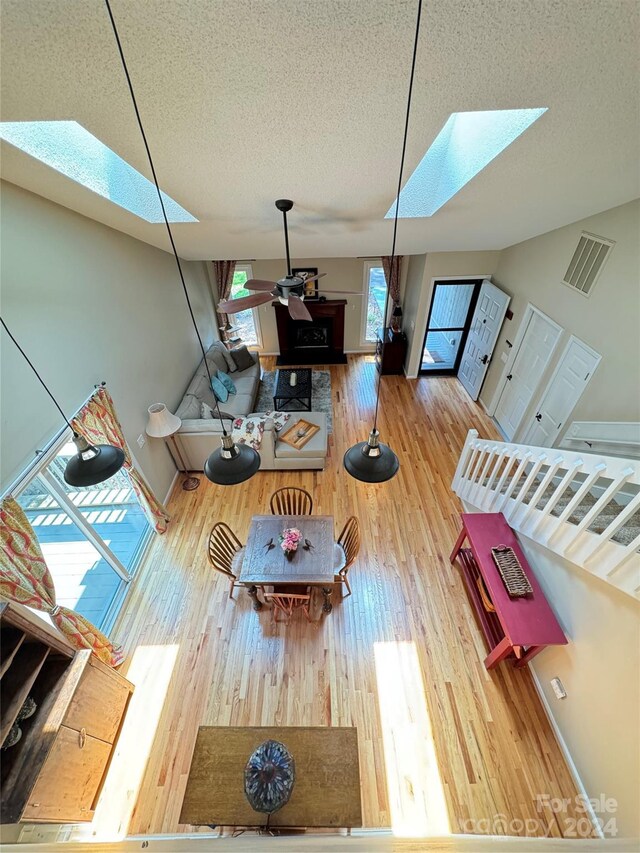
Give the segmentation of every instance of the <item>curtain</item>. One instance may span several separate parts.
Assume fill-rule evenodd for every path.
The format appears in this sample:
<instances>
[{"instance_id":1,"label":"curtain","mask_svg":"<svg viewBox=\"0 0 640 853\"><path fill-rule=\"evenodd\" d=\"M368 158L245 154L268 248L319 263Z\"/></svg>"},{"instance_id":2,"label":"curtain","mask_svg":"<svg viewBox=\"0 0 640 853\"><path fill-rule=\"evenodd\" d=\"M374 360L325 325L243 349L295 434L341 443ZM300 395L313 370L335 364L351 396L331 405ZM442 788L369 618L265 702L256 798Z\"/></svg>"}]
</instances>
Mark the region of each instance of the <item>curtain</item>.
<instances>
[{"instance_id":1,"label":"curtain","mask_svg":"<svg viewBox=\"0 0 640 853\"><path fill-rule=\"evenodd\" d=\"M228 299L231 293L231 291L236 263L235 259L230 261L212 261L216 279L218 291L218 302ZM228 319L228 315L221 312L217 312L221 321L219 325L222 326L226 324Z\"/></svg>"},{"instance_id":2,"label":"curtain","mask_svg":"<svg viewBox=\"0 0 640 853\"><path fill-rule=\"evenodd\" d=\"M391 299L393 304L399 303L400 299L400 276L401 272L402 256L395 256L392 265L390 256L383 256L381 259L386 282L389 289Z\"/></svg>"},{"instance_id":3,"label":"curtain","mask_svg":"<svg viewBox=\"0 0 640 853\"><path fill-rule=\"evenodd\" d=\"M103 662L113 667L118 666L124 659L123 648L114 644L91 623L78 613L56 604L55 588L36 535L21 507L12 497L6 497L0 505L0 594L5 598L47 613L60 631L76 649L89 648Z\"/></svg>"},{"instance_id":4,"label":"curtain","mask_svg":"<svg viewBox=\"0 0 640 853\"><path fill-rule=\"evenodd\" d=\"M144 479L142 473L134 466L121 426L117 417L112 399L106 388L100 387L90 400L71 421L73 429L93 444L109 444L122 449L125 454L124 467L128 474L133 488L148 519L158 533L165 533L170 517L166 509L157 499Z\"/></svg>"}]
</instances>

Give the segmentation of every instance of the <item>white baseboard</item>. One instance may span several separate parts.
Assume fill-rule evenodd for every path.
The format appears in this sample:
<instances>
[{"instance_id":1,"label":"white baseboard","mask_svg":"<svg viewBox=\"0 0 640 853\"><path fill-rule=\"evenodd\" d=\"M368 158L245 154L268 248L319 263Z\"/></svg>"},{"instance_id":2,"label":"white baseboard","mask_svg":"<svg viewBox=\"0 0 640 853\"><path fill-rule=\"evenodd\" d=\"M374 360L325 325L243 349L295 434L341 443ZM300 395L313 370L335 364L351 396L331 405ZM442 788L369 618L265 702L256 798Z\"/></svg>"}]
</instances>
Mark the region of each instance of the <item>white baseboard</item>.
<instances>
[{"instance_id":1,"label":"white baseboard","mask_svg":"<svg viewBox=\"0 0 640 853\"><path fill-rule=\"evenodd\" d=\"M556 720L551 707L543 690L540 680L530 662L528 668L531 674L533 682L549 722L552 728L561 751L564 757L576 787L584 802L586 810L600 838L605 838L598 817L591 805L586 789Z\"/></svg>"},{"instance_id":2,"label":"white baseboard","mask_svg":"<svg viewBox=\"0 0 640 853\"><path fill-rule=\"evenodd\" d=\"M163 504L166 504L171 495L174 487L177 480L180 475L180 471L176 469L176 471L170 485L166 495L163 501Z\"/></svg>"}]
</instances>

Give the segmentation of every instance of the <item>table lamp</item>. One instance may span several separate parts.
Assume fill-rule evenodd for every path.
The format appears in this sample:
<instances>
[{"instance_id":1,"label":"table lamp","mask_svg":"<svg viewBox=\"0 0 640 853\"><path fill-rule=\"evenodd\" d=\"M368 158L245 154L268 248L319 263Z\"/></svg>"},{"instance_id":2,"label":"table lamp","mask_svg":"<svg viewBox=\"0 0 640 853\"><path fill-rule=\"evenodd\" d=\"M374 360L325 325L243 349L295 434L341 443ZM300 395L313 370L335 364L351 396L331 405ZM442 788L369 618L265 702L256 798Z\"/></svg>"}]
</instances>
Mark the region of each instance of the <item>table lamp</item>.
<instances>
[{"instance_id":1,"label":"table lamp","mask_svg":"<svg viewBox=\"0 0 640 853\"><path fill-rule=\"evenodd\" d=\"M197 489L200 483L197 477L189 476L188 468L185 462L178 442L175 437L175 433L179 430L182 424L181 419L167 409L166 404L151 404L148 410L149 417L145 432L151 437L165 439L176 468L185 475L182 486L183 490L191 491Z\"/></svg>"}]
</instances>

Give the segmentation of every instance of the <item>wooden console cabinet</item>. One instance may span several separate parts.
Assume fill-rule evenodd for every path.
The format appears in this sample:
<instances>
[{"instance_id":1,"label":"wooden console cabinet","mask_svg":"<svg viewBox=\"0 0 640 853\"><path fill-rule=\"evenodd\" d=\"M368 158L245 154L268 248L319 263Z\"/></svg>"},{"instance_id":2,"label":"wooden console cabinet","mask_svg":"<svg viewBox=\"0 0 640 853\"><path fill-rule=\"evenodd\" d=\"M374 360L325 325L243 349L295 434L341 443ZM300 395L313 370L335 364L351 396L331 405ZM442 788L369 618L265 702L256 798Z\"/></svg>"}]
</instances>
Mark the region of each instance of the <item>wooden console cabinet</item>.
<instances>
[{"instance_id":1,"label":"wooden console cabinet","mask_svg":"<svg viewBox=\"0 0 640 853\"><path fill-rule=\"evenodd\" d=\"M36 701L37 709L32 716L19 722L23 737L14 745L1 751L0 817L1 823L32 822L76 822L91 821L134 687L130 682L97 659L89 650L75 651L60 634L18 603L0 603L1 699L0 739L4 743L28 695Z\"/></svg>"},{"instance_id":2,"label":"wooden console cabinet","mask_svg":"<svg viewBox=\"0 0 640 853\"><path fill-rule=\"evenodd\" d=\"M384 375L399 375L403 374L407 348L407 339L404 333L395 333L389 328L378 328L377 335L375 361L378 371Z\"/></svg>"}]
</instances>

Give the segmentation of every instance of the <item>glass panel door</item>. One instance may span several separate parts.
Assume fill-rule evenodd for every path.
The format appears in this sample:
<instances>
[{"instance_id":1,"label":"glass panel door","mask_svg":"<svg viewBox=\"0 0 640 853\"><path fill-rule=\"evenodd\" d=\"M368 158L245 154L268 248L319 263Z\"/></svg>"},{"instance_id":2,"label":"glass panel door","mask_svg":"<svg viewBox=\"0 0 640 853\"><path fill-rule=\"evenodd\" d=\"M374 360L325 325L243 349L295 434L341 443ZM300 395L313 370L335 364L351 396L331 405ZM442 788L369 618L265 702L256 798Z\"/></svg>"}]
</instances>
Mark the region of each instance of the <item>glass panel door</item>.
<instances>
[{"instance_id":1,"label":"glass panel door","mask_svg":"<svg viewBox=\"0 0 640 853\"><path fill-rule=\"evenodd\" d=\"M61 449L46 469L46 475L54 480L58 487L114 555L127 573L132 574L143 546L150 532L150 526L134 491L126 471L122 469L107 481L93 486L74 488L65 482L63 474L68 460L76 451L72 442L67 442Z\"/></svg>"},{"instance_id":2,"label":"glass panel door","mask_svg":"<svg viewBox=\"0 0 640 853\"><path fill-rule=\"evenodd\" d=\"M68 513L51 494L44 479L37 476L17 498L35 532L54 583L57 603L77 611L98 627L102 627L115 597L124 581L105 560L94 545L71 518Z\"/></svg>"},{"instance_id":3,"label":"glass panel door","mask_svg":"<svg viewBox=\"0 0 640 853\"><path fill-rule=\"evenodd\" d=\"M436 282L429 315L423 350L421 368L421 373L455 373L458 366L477 294L477 281L469 282Z\"/></svg>"}]
</instances>

